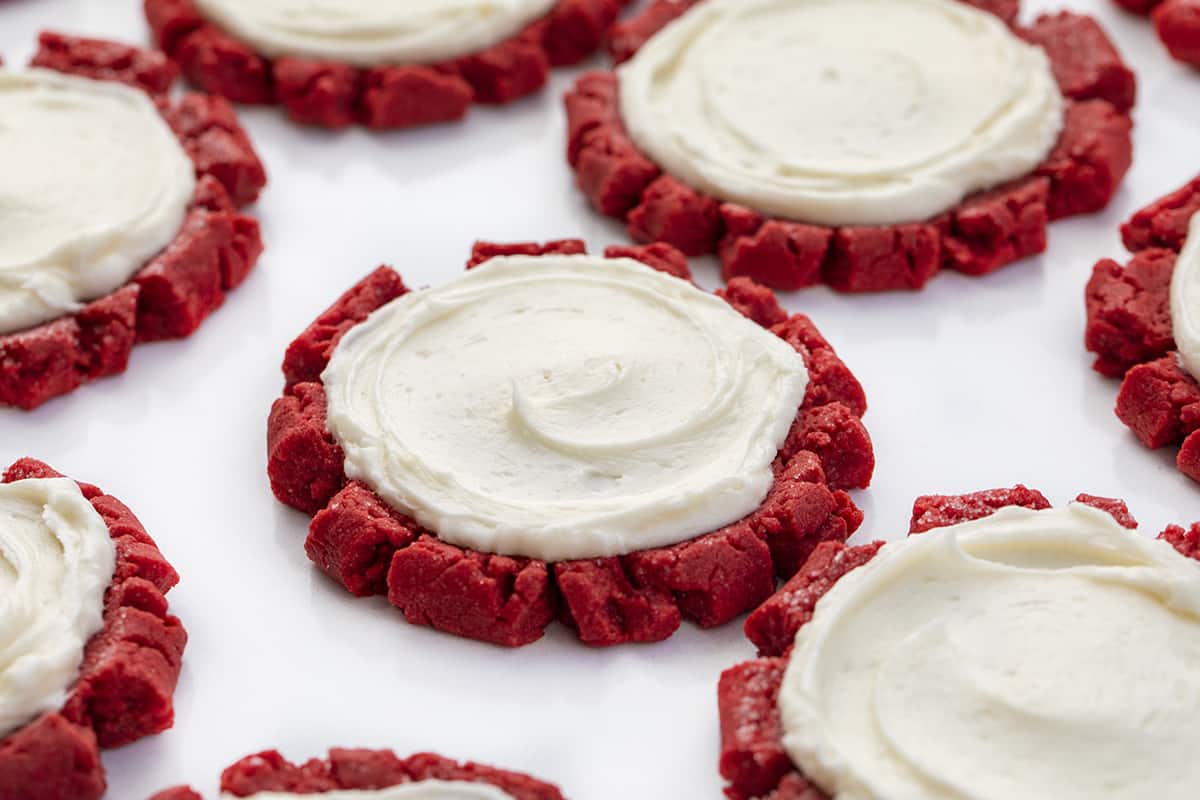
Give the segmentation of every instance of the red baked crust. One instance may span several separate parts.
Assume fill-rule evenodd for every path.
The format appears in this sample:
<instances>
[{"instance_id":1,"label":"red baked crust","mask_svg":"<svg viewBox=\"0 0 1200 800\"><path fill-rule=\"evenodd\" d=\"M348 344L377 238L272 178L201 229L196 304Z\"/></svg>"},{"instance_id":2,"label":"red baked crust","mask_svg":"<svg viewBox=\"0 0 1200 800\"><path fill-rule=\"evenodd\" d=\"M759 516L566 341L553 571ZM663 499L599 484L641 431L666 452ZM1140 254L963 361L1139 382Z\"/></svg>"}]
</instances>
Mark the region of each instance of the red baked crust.
<instances>
[{"instance_id":1,"label":"red baked crust","mask_svg":"<svg viewBox=\"0 0 1200 800\"><path fill-rule=\"evenodd\" d=\"M744 630L759 650L759 658L734 667L722 674L717 691L721 726L720 774L730 783L725 793L732 800L827 800L827 796L808 782L786 753L777 701L778 693L797 632L811 620L816 604L842 576L870 561L882 547L883 541L850 548L842 542L827 542L818 547L795 577L749 617ZM1020 486L959 496L931 496L919 498L914 506L910 535L985 517L1008 505L1042 510L1051 506L1042 493ZM1172 526L1159 535L1183 555L1200 560L1200 523L1187 530ZM1082 494L1075 499L1110 513L1122 525L1133 530L1138 526L1123 501Z\"/></svg>"},{"instance_id":2,"label":"red baked crust","mask_svg":"<svg viewBox=\"0 0 1200 800\"><path fill-rule=\"evenodd\" d=\"M1093 18L1065 12L1039 18L1031 27L1016 26L1017 0L971 0L971 4L997 14L1023 38L1045 49L1067 103L1064 133L1048 158L1031 176L967 199L955 209L927 222L892 226L832 228L766 217L755 210L710 198L663 171L635 145L622 124L617 97L618 81L613 70L583 75L564 99L568 115L568 159L579 187L599 212L625 221L631 238L639 242L665 241L691 256L717 252L726 279L743 275L778 290L795 290L823 282L844 293L921 288L942 268L979 276L1046 249L1048 222L1105 208L1130 166L1132 155L1130 112L1136 97L1136 79L1098 23ZM654 33L687 10L697 0L655 0L639 15L613 27L611 50L617 62L630 58Z\"/></svg>"},{"instance_id":3,"label":"red baked crust","mask_svg":"<svg viewBox=\"0 0 1200 800\"><path fill-rule=\"evenodd\" d=\"M248 797L257 793L270 791L317 795L336 790L373 790L426 780L458 781L484 783L497 787L517 800L564 800L557 787L527 775L469 762L461 763L430 753L422 753L401 759L390 750L331 749L326 759L313 759L303 764L291 764L277 751L269 751L246 757L222 772L220 791L236 797ZM200 800L200 795L183 786L159 793L149 800Z\"/></svg>"},{"instance_id":4,"label":"red baked crust","mask_svg":"<svg viewBox=\"0 0 1200 800\"><path fill-rule=\"evenodd\" d=\"M1177 257L1187 238L1189 219L1200 210L1200 177L1137 212L1122 228L1123 241L1134 257L1123 266L1107 258L1096 263L1086 289L1087 324L1084 343L1097 356L1093 368L1106 376L1122 378L1115 412L1145 446L1155 449L1173 445L1180 446L1176 461L1179 469L1195 481L1200 479L1200 384L1181 368L1176 351L1170 307L1170 287Z\"/></svg>"},{"instance_id":5,"label":"red baked crust","mask_svg":"<svg viewBox=\"0 0 1200 800\"><path fill-rule=\"evenodd\" d=\"M313 516L305 551L316 564L355 596L384 594L413 623L509 647L535 642L555 616L574 629L585 644L596 645L657 641L669 637L686 617L704 627L722 626L772 594L778 577L789 578L821 541L843 541L861 524L862 516L845 490L868 486L874 469L873 449L861 418L867 406L861 386L806 316L785 314L771 291L744 279L732 282L723 295L734 307L792 344L804 357L810 372L809 392L776 464L776 484L758 512L721 530L674 546L641 551L621 557L554 563L478 553L445 543L390 507L364 484L346 479L342 450L325 428L326 400L320 376L341 336L377 308L408 291L397 273L382 266L346 293L289 346L284 362L285 391L272 408L268 428L268 475L278 500ZM583 253L582 241L568 240L545 244L476 244L470 265L501 254ZM686 260L669 246L609 248L608 255L635 257L654 267L688 279Z\"/></svg>"},{"instance_id":6,"label":"red baked crust","mask_svg":"<svg viewBox=\"0 0 1200 800\"><path fill-rule=\"evenodd\" d=\"M104 794L106 783L99 750L119 747L171 728L174 718L172 699L188 635L177 618L169 614L166 594L178 581L178 576L134 515L123 503L92 485L80 483L80 489L105 522L116 545L117 561L113 579L105 597L104 627L87 645L79 680L62 710L39 718L0 741L0 797L27 800L97 800ZM29 458L13 463L2 476L3 484L25 479L64 477L47 465Z\"/></svg>"},{"instance_id":7,"label":"red baked crust","mask_svg":"<svg viewBox=\"0 0 1200 800\"><path fill-rule=\"evenodd\" d=\"M19 332L0 336L0 404L29 410L96 379L125 371L134 343L189 336L247 276L263 249L258 222L237 210L255 200L267 180L263 166L229 104L221 98L190 93L173 100L165 95L178 71L162 53L99 40L75 38L47 32L39 36L40 47L30 64L88 78L117 81L142 89L154 96L161 112L194 163L198 180L195 196L176 239L123 286L76 312Z\"/></svg>"},{"instance_id":8,"label":"red baked crust","mask_svg":"<svg viewBox=\"0 0 1200 800\"><path fill-rule=\"evenodd\" d=\"M599 47L626 0L560 0L551 12L514 36L483 51L441 64L381 66L365 69L338 62L287 57L271 60L204 18L191 0L144 0L145 13L158 46L179 63L189 80L204 90L243 103L282 105L295 122L337 129L358 123L376 129L394 129L462 119L473 102L504 104L536 92L546 84L550 67L575 64Z\"/></svg>"},{"instance_id":9,"label":"red baked crust","mask_svg":"<svg viewBox=\"0 0 1200 800\"><path fill-rule=\"evenodd\" d=\"M1119 5L1132 12L1145 15L1151 15L1156 33L1174 59L1200 68L1200 0L1113 0Z\"/></svg>"}]
</instances>

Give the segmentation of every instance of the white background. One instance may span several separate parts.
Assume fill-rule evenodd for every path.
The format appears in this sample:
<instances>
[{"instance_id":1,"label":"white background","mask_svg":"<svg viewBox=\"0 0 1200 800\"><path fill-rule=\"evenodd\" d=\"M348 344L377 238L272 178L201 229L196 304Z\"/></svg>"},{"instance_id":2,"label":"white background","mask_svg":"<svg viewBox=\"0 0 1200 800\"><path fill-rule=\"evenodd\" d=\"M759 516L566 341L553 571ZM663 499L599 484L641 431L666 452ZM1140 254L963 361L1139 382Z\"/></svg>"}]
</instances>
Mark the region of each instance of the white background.
<instances>
[{"instance_id":1,"label":"white background","mask_svg":"<svg viewBox=\"0 0 1200 800\"><path fill-rule=\"evenodd\" d=\"M97 483L130 504L184 578L170 600L192 635L176 700L177 726L166 734L106 756L112 799L137 800L174 783L188 782L213 797L220 769L243 755L276 746L295 760L322 753L331 745L426 750L530 772L556 782L575 800L719 798L715 688L719 671L753 655L737 623L706 633L688 626L664 644L589 651L558 625L537 645L513 652L410 626L382 600L356 600L320 575L302 554L307 518L274 502L265 477L265 419L282 383L279 367L285 345L340 293L381 261L395 265L412 286L442 282L458 274L473 241L585 237L594 251L625 238L621 227L590 212L564 163L564 122L560 99L572 76L560 72L544 95L501 110L475 109L466 124L384 135L355 131L333 134L294 128L274 109L245 110L243 117L267 165L271 182L258 206L268 250L253 275L191 340L137 347L127 375L93 384L32 414L0 409L0 460L32 455L79 479ZM1134 210L1200 172L1200 76L1170 62L1148 24L1100 0L1030 2L1032 8L1078 7L1099 15L1140 77L1135 167L1107 213L1052 226L1050 252L981 280L942 274L922 293L853 297L818 289L786 297L788 308L810 314L866 386L878 463L875 486L857 498L868 516L859 539L903 536L915 495L954 493L1024 482L1063 502L1081 491L1126 498L1148 533L1200 515L1200 491L1174 470L1174 451L1145 452L1111 413L1117 385L1093 373L1083 345L1083 287L1096 258L1122 255L1116 226ZM0 0L0 55L22 64L43 27L145 43L148 35L137 0ZM716 287L714 263L694 262L700 282Z\"/></svg>"}]
</instances>

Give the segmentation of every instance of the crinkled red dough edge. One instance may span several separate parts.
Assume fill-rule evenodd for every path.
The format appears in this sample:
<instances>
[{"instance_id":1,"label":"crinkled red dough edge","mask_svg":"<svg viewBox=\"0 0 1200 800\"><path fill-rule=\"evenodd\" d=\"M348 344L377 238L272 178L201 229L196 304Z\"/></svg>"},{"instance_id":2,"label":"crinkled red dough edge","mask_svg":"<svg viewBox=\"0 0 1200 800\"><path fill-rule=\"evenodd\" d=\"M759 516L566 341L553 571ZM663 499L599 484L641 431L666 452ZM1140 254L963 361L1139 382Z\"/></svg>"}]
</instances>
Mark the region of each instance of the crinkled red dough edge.
<instances>
[{"instance_id":1,"label":"crinkled red dough edge","mask_svg":"<svg viewBox=\"0 0 1200 800\"><path fill-rule=\"evenodd\" d=\"M1045 49L1067 103L1063 136L1045 162L1029 177L969 198L955 209L929 222L881 227L825 227L766 217L753 209L708 197L663 171L637 147L624 128L619 111L617 75L612 71L586 73L564 99L568 115L568 159L579 187L599 212L626 221L630 237L639 242L666 241L690 255L718 253L726 279L743 275L778 290L796 290L823 282L844 293L921 288L942 268L979 276L1046 249L1048 222L1106 207L1132 163L1130 110L1135 102L1136 80L1099 24L1093 18L1069 13L1041 17L1030 28L1016 25L1017 0L973 0L973 4L998 15L1023 38ZM640 16L614 26L610 44L617 62L631 57L653 34L693 5L695 0L654 0Z\"/></svg>"},{"instance_id":2,"label":"crinkled red dough edge","mask_svg":"<svg viewBox=\"0 0 1200 800\"><path fill-rule=\"evenodd\" d=\"M170 728L175 720L172 700L188 635L177 618L170 615L166 595L179 579L136 517L124 504L92 485L80 483L82 492L104 521L116 546L116 568L104 601L104 628L88 642L78 681L61 711L45 714L0 741L0 800L99 800L107 787L99 750L119 747ZM64 477L45 464L28 458L12 464L3 475L4 484L26 479Z\"/></svg>"},{"instance_id":3,"label":"crinkled red dough edge","mask_svg":"<svg viewBox=\"0 0 1200 800\"><path fill-rule=\"evenodd\" d=\"M1087 325L1085 335L1085 346L1097 355L1093 369L1107 376L1122 378L1115 412L1145 446L1152 449L1178 445L1177 466L1185 475L1200 482L1200 384L1181 367L1175 345L1170 307L1170 287L1177 256L1186 241L1190 217L1200 210L1200 177L1135 213L1122 228L1123 243L1134 256L1125 266L1106 258L1096 264L1086 288Z\"/></svg>"},{"instance_id":4,"label":"crinkled red dough edge","mask_svg":"<svg viewBox=\"0 0 1200 800\"><path fill-rule=\"evenodd\" d=\"M722 674L718 689L722 744L719 763L722 776L729 782L725 795L734 800L828 800L826 795L807 781L785 751L777 698L790 650L798 631L811 620L818 601L846 574L872 560L884 542L851 547L839 542L822 543L794 578L746 620L746 634L759 650L759 659L740 664ZM960 496L931 496L919 498L914 506L910 535L985 517L1002 507L1019 506L1034 509L1048 509L1051 503L1038 491L1019 486ZM1158 537L1171 543L1183 555L1200 560L1200 523L1188 530L1172 526ZM1123 501L1081 494L1076 500L1108 512L1122 525L1133 530L1137 525Z\"/></svg>"},{"instance_id":5,"label":"crinkled red dough edge","mask_svg":"<svg viewBox=\"0 0 1200 800\"><path fill-rule=\"evenodd\" d=\"M292 764L274 750L247 757L225 770L221 777L220 791L236 797L248 797L261 792L287 792L299 794L318 794L340 790L374 790L427 780L456 781L483 783L497 787L517 800L564 800L557 787L524 774L502 770L474 763L460 763L434 754L424 753L401 759L388 750L332 749L326 759L314 759L302 764ZM201 800L200 795L188 788L180 787L159 793L149 800Z\"/></svg>"},{"instance_id":6,"label":"crinkled red dough edge","mask_svg":"<svg viewBox=\"0 0 1200 800\"><path fill-rule=\"evenodd\" d=\"M187 94L174 101L166 96L178 70L162 53L104 41L43 33L32 65L99 80L114 80L149 92L195 166L198 184L182 227L172 242L123 286L70 315L18 332L0 336L0 404L29 410L99 378L124 372L135 343L186 337L245 279L263 250L258 221L237 211L255 200L266 182L265 170L227 100L207 95Z\"/></svg>"},{"instance_id":7,"label":"crinkled red dough edge","mask_svg":"<svg viewBox=\"0 0 1200 800\"><path fill-rule=\"evenodd\" d=\"M657 641L671 636L685 617L706 628L725 624L772 595L778 577L789 578L821 541L843 541L861 525L862 515L845 490L868 486L875 467L872 445L861 418L867 406L861 385L805 315L787 316L771 291L742 278L719 293L735 308L784 339L803 355L811 375L807 396L777 460L775 486L757 513L717 531L681 544L609 558L549 563L533 559L483 554L448 544L390 507L366 485L346 479L343 452L326 428L326 395L320 377L340 337L376 309L407 291L398 274L383 266L346 293L290 345L283 365L287 388L271 409L268 430L268 471L274 493L285 504L314 515L305 547L310 559L355 596L386 595L411 623L430 626L461 636L515 647L536 641L556 615L590 646ZM682 278L691 277L683 254L665 244L610 248L605 255L631 257ZM582 241L568 240L545 244L476 245L470 266L501 254L584 253Z\"/></svg>"},{"instance_id":8,"label":"crinkled red dough edge","mask_svg":"<svg viewBox=\"0 0 1200 800\"><path fill-rule=\"evenodd\" d=\"M1200 68L1200 0L1113 0L1119 5L1132 12L1151 16L1157 34L1174 59Z\"/></svg>"},{"instance_id":9,"label":"crinkled red dough edge","mask_svg":"<svg viewBox=\"0 0 1200 800\"><path fill-rule=\"evenodd\" d=\"M550 67L577 63L600 47L626 0L560 0L550 13L514 36L483 51L440 64L383 66L366 69L332 61L297 58L266 59L249 46L205 19L191 0L144 0L145 12L157 44L179 64L187 78L200 88L241 103L282 105L291 118L301 123L339 129L356 123L377 129L394 129L462 119L473 102L503 104L534 93L546 84Z\"/></svg>"}]
</instances>

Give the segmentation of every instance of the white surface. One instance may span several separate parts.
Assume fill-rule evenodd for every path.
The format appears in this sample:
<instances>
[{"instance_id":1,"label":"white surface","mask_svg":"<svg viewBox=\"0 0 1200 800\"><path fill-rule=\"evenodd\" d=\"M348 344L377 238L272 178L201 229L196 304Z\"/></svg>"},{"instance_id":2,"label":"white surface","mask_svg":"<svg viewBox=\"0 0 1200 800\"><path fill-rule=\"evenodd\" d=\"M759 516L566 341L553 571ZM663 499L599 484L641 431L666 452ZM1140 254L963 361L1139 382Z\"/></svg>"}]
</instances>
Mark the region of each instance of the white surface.
<instances>
[{"instance_id":1,"label":"white surface","mask_svg":"<svg viewBox=\"0 0 1200 800\"><path fill-rule=\"evenodd\" d=\"M633 141L667 172L712 196L782 218L826 225L880 225L920 222L941 215L973 193L1028 176L1054 148L1063 126L1064 102L1045 50L1021 40L995 15L954 0L706 0L656 35L618 70L621 115Z\"/></svg>"},{"instance_id":2,"label":"white surface","mask_svg":"<svg viewBox=\"0 0 1200 800\"><path fill-rule=\"evenodd\" d=\"M1192 800L1200 783L1200 765L1188 753L1200 731L1200 563L1180 556L1169 542L1133 536L1105 511L1077 503L1051 509L1005 508L988 517L887 544L868 565L846 576L822 599L814 620L801 629L778 696L786 746L794 761L840 800L1007 800L1020 797L1066 800Z\"/></svg>"},{"instance_id":3,"label":"white surface","mask_svg":"<svg viewBox=\"0 0 1200 800\"><path fill-rule=\"evenodd\" d=\"M106 756L113 799L138 800L169 784L188 781L212 795L220 769L245 754L274 745L302 759L335 745L428 749L536 773L560 783L573 800L719 798L715 688L719 671L754 654L737 624L706 633L688 626L665 644L600 651L585 650L559 625L539 644L511 652L407 625L383 600L357 601L313 570L301 550L307 519L273 501L265 475L265 417L283 382L278 369L285 346L319 311L380 261L392 261L415 286L457 275L474 238L531 239L583 235L593 247L626 240L620 227L588 211L566 167L560 95L571 78L561 74L541 97L501 110L476 109L467 124L391 135L298 131L270 108L244 113L273 181L259 206L269 249L254 274L191 340L136 348L128 374L95 384L30 414L0 411L0 459L34 455L81 479L95 481L130 504L184 577L171 602L192 635L177 699L178 724L172 732ZM1145 452L1111 413L1117 385L1093 373L1083 345L1083 286L1097 257L1121 255L1117 226L1132 210L1200 173L1195 131L1200 127L1200 77L1170 63L1149 26L1098 0L1070 3L1099 13L1141 76L1137 163L1112 207L1103 215L1054 225L1050 253L982 279L942 275L923 293L842 298L822 289L788 297L790 307L811 314L863 381L873 407L867 418L880 460L875 487L858 498L869 517L859 538L902 536L916 494L967 491L1025 481L1061 503L1081 491L1127 497L1147 532L1200 514L1200 490L1174 470L1174 451ZM37 31L45 26L145 41L138 0L10 0L0 7L0 52L13 61L28 57ZM715 286L712 264L697 261L699 279Z\"/></svg>"},{"instance_id":4,"label":"white surface","mask_svg":"<svg viewBox=\"0 0 1200 800\"><path fill-rule=\"evenodd\" d=\"M389 503L449 543L476 550L555 562L613 556L678 544L739 521L760 507L774 483L773 465L790 432L808 387L808 369L795 349L712 294L633 260L574 255L496 258L442 284L395 299L341 339L322 378L328 399L327 428L344 449L346 477L365 482Z\"/></svg>"}]
</instances>

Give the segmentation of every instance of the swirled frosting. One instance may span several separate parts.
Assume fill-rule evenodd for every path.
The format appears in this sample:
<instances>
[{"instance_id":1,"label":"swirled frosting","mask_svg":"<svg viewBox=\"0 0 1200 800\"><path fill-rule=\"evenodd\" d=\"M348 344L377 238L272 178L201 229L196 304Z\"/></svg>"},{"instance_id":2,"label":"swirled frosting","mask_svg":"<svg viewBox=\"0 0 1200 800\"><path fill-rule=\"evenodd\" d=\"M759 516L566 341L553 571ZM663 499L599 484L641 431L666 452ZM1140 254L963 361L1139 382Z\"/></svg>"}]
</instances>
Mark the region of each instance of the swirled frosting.
<instances>
[{"instance_id":1,"label":"swirled frosting","mask_svg":"<svg viewBox=\"0 0 1200 800\"><path fill-rule=\"evenodd\" d=\"M1044 51L1020 40L997 17L954 0L704 0L657 34L619 71L620 105L625 125L638 146L667 171L708 194L779 217L826 225L884 225L925 220L947 211L970 194L1029 174L1048 156L1063 126L1063 101Z\"/></svg>"},{"instance_id":2,"label":"swirled frosting","mask_svg":"<svg viewBox=\"0 0 1200 800\"><path fill-rule=\"evenodd\" d=\"M628 260L572 256L498 257L443 287L407 294L380 309L341 339L325 372L329 429L344 449L347 476L365 481L391 505L409 514L446 541L479 551L554 561L610 556L684 541L742 518L759 507L773 483L772 465L804 398L808 374L802 359L790 346L693 285Z\"/></svg>"},{"instance_id":3,"label":"swirled frosting","mask_svg":"<svg viewBox=\"0 0 1200 800\"><path fill-rule=\"evenodd\" d=\"M1144 539L1120 527L1106 514L1085 505L1052 510L1005 509L990 517L917 536L884 547L873 561L843 578L819 603L812 621L800 631L779 697L787 750L796 764L836 800L1094 800L1190 800L1200 785L1200 762L1194 756L1200 723L1200 564L1179 555L1166 542Z\"/></svg>"},{"instance_id":4,"label":"swirled frosting","mask_svg":"<svg viewBox=\"0 0 1200 800\"><path fill-rule=\"evenodd\" d=\"M0 485L0 739L44 713L61 709L77 679L87 641L102 628L103 599L115 569L115 548L106 525L72 480L60 478L27 480Z\"/></svg>"},{"instance_id":5,"label":"swirled frosting","mask_svg":"<svg viewBox=\"0 0 1200 800\"><path fill-rule=\"evenodd\" d=\"M384 789L335 791L322 793L316 796L321 800L513 800L512 796L495 786L486 783L459 781L424 780L412 783L407 783ZM292 800L296 798L314 798L312 794L297 794L285 792L262 792L250 796L244 800ZM222 795L223 800L232 800L233 795Z\"/></svg>"},{"instance_id":6,"label":"swirled frosting","mask_svg":"<svg viewBox=\"0 0 1200 800\"><path fill-rule=\"evenodd\" d=\"M47 322L121 286L176 237L195 189L194 166L148 96L137 90L111 82L90 80L38 69L0 73L0 334Z\"/></svg>"},{"instance_id":7,"label":"swirled frosting","mask_svg":"<svg viewBox=\"0 0 1200 800\"><path fill-rule=\"evenodd\" d=\"M483 50L520 32L527 25L549 12L558 0L252 0L194 0L199 11L264 55L274 58L288 56L327 59L364 67L386 64L436 63Z\"/></svg>"},{"instance_id":8,"label":"swirled frosting","mask_svg":"<svg viewBox=\"0 0 1200 800\"><path fill-rule=\"evenodd\" d=\"M1188 237L1175 265L1170 290L1170 308L1175 343L1181 365L1194 378L1200 381L1200 213L1191 218Z\"/></svg>"}]
</instances>

